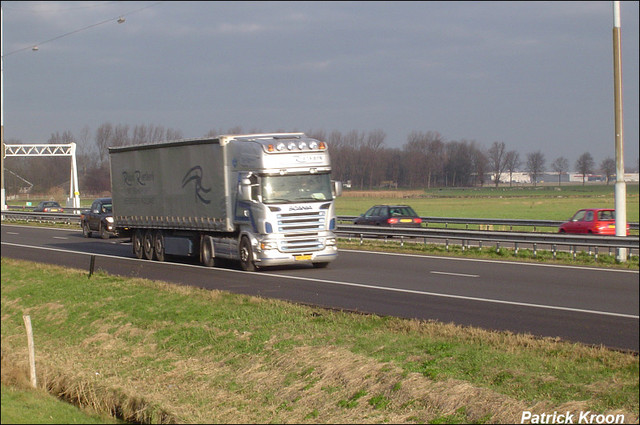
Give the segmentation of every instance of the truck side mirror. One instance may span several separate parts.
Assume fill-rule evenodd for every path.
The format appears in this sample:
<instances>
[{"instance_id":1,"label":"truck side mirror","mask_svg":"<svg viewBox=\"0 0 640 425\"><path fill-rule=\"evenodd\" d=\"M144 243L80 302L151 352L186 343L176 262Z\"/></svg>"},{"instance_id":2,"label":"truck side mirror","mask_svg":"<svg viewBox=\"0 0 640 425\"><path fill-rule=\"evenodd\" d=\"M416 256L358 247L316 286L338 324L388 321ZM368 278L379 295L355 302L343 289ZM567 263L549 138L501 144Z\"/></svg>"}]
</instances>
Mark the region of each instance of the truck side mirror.
<instances>
[{"instance_id":1,"label":"truck side mirror","mask_svg":"<svg viewBox=\"0 0 640 425\"><path fill-rule=\"evenodd\" d=\"M241 180L238 190L240 192L238 193L240 201L250 201L252 200L251 195L251 184L250 179L246 178Z\"/></svg>"},{"instance_id":2,"label":"truck side mirror","mask_svg":"<svg viewBox=\"0 0 640 425\"><path fill-rule=\"evenodd\" d=\"M334 197L338 197L342 195L342 192L343 186L341 181L332 181L332 189L333 195Z\"/></svg>"}]
</instances>

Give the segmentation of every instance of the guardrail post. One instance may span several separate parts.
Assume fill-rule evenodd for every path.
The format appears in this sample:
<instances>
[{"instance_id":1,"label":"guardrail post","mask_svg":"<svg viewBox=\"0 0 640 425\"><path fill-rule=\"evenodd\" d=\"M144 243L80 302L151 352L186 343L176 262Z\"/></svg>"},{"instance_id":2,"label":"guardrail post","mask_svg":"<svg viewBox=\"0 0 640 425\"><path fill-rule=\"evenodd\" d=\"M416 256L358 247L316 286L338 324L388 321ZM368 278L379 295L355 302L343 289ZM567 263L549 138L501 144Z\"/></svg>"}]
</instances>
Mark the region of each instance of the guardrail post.
<instances>
[{"instance_id":1,"label":"guardrail post","mask_svg":"<svg viewBox=\"0 0 640 425\"><path fill-rule=\"evenodd\" d=\"M534 243L533 246L533 254L534 258L537 258L537 243Z\"/></svg>"},{"instance_id":2,"label":"guardrail post","mask_svg":"<svg viewBox=\"0 0 640 425\"><path fill-rule=\"evenodd\" d=\"M554 244L552 246L552 250L553 258L555 261L557 254L557 248L556 244Z\"/></svg>"},{"instance_id":3,"label":"guardrail post","mask_svg":"<svg viewBox=\"0 0 640 425\"><path fill-rule=\"evenodd\" d=\"M596 245L595 250L594 260L597 262L598 260L598 248Z\"/></svg>"}]
</instances>

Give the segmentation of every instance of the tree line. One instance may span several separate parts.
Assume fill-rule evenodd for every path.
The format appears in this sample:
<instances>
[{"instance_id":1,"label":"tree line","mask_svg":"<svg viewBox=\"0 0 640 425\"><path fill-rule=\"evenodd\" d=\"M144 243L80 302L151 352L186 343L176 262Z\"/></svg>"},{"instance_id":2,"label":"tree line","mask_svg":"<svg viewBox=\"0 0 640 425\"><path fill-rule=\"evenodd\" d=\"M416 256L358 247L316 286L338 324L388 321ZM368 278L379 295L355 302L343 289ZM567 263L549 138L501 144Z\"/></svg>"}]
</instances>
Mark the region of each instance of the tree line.
<instances>
[{"instance_id":1,"label":"tree line","mask_svg":"<svg viewBox=\"0 0 640 425\"><path fill-rule=\"evenodd\" d=\"M561 157L553 159L548 170L545 155L540 151L530 152L521 157L519 152L507 149L506 142L495 141L488 149L472 140L446 140L438 131L411 132L402 148L385 147L386 133L380 129L367 132L353 130L349 132L314 130L306 132L308 136L327 142L331 155L333 179L351 183L351 187L357 189L371 189L383 187L423 188L442 187L469 187L510 183L512 174L518 171L526 171L535 185L544 171L555 171L560 178L571 170L568 159ZM89 127L84 127L77 136L69 131L53 133L46 143L53 144L76 143L79 184L82 192L96 194L110 191L108 148L114 146L136 145L183 138L182 131L157 125L115 125L108 122L101 125L92 133ZM69 158L11 157L5 159L5 184L8 195L16 194L21 187L32 184L31 192L44 194L56 189L66 191L69 185ZM589 152L584 152L576 162L573 169L584 176L599 171L605 175L608 183L611 178L615 179L616 166L612 157L600 161L599 168ZM255 129L245 132L240 126L223 131L212 129L202 137L211 137L224 134L265 133ZM508 176L505 182L490 176ZM17 145L21 142L13 140L5 143Z\"/></svg>"}]
</instances>

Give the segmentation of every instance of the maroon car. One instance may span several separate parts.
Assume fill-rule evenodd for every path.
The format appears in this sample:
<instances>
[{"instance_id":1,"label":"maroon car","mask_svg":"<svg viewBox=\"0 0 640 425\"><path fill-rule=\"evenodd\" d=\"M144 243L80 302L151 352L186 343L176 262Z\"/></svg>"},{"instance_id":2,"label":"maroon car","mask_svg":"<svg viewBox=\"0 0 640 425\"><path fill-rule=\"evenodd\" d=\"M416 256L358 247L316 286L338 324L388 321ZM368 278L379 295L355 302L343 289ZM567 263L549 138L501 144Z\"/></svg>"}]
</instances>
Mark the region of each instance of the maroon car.
<instances>
[{"instance_id":1,"label":"maroon car","mask_svg":"<svg viewBox=\"0 0 640 425\"><path fill-rule=\"evenodd\" d=\"M560 233L587 233L603 235L615 235L615 209L590 208L592 209L582 209L576 212L570 220L560 225L559 230ZM629 225L627 222L627 235L629 235Z\"/></svg>"}]
</instances>

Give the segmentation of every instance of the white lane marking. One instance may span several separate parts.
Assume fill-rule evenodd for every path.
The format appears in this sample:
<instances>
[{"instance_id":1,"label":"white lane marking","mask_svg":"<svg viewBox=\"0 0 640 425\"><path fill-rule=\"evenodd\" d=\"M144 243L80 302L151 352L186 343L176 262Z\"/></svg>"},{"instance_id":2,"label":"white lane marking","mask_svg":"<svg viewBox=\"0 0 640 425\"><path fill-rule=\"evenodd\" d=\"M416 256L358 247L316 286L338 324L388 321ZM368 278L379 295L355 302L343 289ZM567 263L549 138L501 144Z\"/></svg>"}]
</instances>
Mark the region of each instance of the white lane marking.
<instances>
[{"instance_id":1,"label":"white lane marking","mask_svg":"<svg viewBox=\"0 0 640 425\"><path fill-rule=\"evenodd\" d=\"M607 272L628 273L639 274L640 271L636 270L630 270L603 268L589 267L569 265L526 262L496 260L471 258L453 257L399 253L390 253L371 251L366 251L351 249L342 249L341 252L352 252L364 254L378 255L401 256L431 259L435 259L445 261L460 261L473 262L492 263L513 265L522 266L542 267L561 268Z\"/></svg>"},{"instance_id":2,"label":"white lane marking","mask_svg":"<svg viewBox=\"0 0 640 425\"><path fill-rule=\"evenodd\" d=\"M14 235L19 235L19 233L17 232L9 232L8 230L7 234Z\"/></svg>"},{"instance_id":3,"label":"white lane marking","mask_svg":"<svg viewBox=\"0 0 640 425\"><path fill-rule=\"evenodd\" d=\"M69 238L67 237L62 237L54 236L51 238L55 239L59 239L66 240Z\"/></svg>"},{"instance_id":4,"label":"white lane marking","mask_svg":"<svg viewBox=\"0 0 640 425\"><path fill-rule=\"evenodd\" d=\"M422 291L378 286L372 285L328 280L276 274L264 273L265 276L282 278L283 279L318 282L337 285L379 290L393 292L405 293L466 300L500 304L521 306L553 310L584 313L635 319L640 319L640 316L636 315L583 309L535 304L483 298L437 293ZM86 253L86 252L25 245L2 242L1 245L6 245L26 248L47 250L51 251L71 253L84 255L118 259L138 262L142 261L149 262L148 260L139 260L135 258L123 257L110 255ZM152 262L155 264L176 267L203 268L210 269L204 266L175 263L157 262ZM210 270L215 271L248 274L259 274L262 272L247 272L239 270L216 268Z\"/></svg>"},{"instance_id":5,"label":"white lane marking","mask_svg":"<svg viewBox=\"0 0 640 425\"><path fill-rule=\"evenodd\" d=\"M446 275L463 277L478 278L479 276L480 275L472 274L454 273L450 272L432 271L429 272L432 274Z\"/></svg>"}]
</instances>

